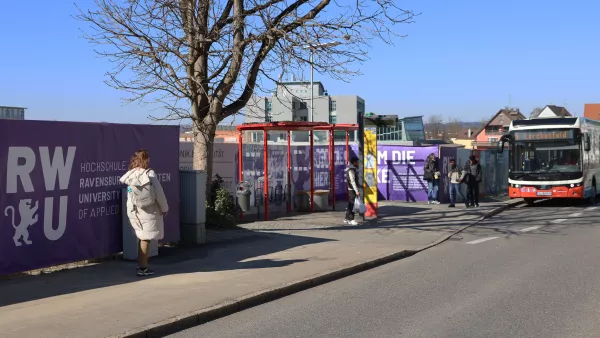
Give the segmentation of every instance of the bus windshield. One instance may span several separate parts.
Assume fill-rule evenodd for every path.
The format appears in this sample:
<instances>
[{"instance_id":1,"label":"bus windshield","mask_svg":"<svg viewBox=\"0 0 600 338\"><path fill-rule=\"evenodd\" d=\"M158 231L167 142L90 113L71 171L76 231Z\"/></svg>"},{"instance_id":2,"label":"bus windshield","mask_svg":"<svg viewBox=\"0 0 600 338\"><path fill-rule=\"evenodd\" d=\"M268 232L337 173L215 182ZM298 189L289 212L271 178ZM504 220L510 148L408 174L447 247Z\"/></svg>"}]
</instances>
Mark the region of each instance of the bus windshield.
<instances>
[{"instance_id":1,"label":"bus windshield","mask_svg":"<svg viewBox=\"0 0 600 338\"><path fill-rule=\"evenodd\" d=\"M580 147L575 139L563 140L543 140L521 141L514 141L513 146L511 172L576 172L581 171L581 156Z\"/></svg>"}]
</instances>

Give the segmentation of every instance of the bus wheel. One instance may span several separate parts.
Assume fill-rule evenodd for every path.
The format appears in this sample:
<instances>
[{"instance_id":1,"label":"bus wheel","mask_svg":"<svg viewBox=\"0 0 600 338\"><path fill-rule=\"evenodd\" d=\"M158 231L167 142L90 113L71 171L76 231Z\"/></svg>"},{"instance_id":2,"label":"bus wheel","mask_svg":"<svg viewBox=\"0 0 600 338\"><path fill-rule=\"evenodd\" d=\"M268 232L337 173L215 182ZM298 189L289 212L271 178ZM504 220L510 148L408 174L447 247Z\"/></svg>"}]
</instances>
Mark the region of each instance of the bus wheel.
<instances>
[{"instance_id":1,"label":"bus wheel","mask_svg":"<svg viewBox=\"0 0 600 338\"><path fill-rule=\"evenodd\" d=\"M524 198L524 200L527 206L533 206L535 201L535 199L533 198Z\"/></svg>"}]
</instances>

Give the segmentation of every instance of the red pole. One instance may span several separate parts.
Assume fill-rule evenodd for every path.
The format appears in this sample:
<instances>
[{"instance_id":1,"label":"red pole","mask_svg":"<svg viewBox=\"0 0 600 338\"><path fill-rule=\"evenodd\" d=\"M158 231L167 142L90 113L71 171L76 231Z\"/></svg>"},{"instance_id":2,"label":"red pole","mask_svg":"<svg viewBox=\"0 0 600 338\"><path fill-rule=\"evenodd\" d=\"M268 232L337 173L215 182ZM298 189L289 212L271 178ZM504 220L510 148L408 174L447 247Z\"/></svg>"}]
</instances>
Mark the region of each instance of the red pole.
<instances>
[{"instance_id":1,"label":"red pole","mask_svg":"<svg viewBox=\"0 0 600 338\"><path fill-rule=\"evenodd\" d=\"M242 146L243 138L243 134L241 130L240 129L238 136L238 177L239 179L238 183L242 182L243 180L243 144ZM243 219L244 215L243 216L243 212L240 212L240 219Z\"/></svg>"},{"instance_id":2,"label":"red pole","mask_svg":"<svg viewBox=\"0 0 600 338\"><path fill-rule=\"evenodd\" d=\"M291 133L289 129L287 132L287 155L288 153L287 162L287 186L288 192L286 208L287 212L291 212L291 153Z\"/></svg>"},{"instance_id":3,"label":"red pole","mask_svg":"<svg viewBox=\"0 0 600 338\"><path fill-rule=\"evenodd\" d=\"M313 129L309 131L310 144L309 148L310 164L310 208L311 212L314 212L314 134Z\"/></svg>"},{"instance_id":4,"label":"red pole","mask_svg":"<svg viewBox=\"0 0 600 338\"><path fill-rule=\"evenodd\" d=\"M268 202L269 204L268 197L268 153L267 130L263 128L264 160L264 183L263 181L264 207L265 221L268 221Z\"/></svg>"},{"instance_id":5,"label":"red pole","mask_svg":"<svg viewBox=\"0 0 600 338\"><path fill-rule=\"evenodd\" d=\"M350 153L349 142L349 130L346 130L346 155L345 157L346 165L348 165ZM345 189L346 195L346 199L348 202L349 198L349 194L348 189Z\"/></svg>"},{"instance_id":6,"label":"red pole","mask_svg":"<svg viewBox=\"0 0 600 338\"><path fill-rule=\"evenodd\" d=\"M329 162L330 170L330 191L331 197L330 197L332 205L332 210L335 211L336 209L335 202L335 164L334 159L335 161L335 157L334 150L335 152L334 141L334 132L333 127L329 131L329 156L330 164Z\"/></svg>"}]
</instances>

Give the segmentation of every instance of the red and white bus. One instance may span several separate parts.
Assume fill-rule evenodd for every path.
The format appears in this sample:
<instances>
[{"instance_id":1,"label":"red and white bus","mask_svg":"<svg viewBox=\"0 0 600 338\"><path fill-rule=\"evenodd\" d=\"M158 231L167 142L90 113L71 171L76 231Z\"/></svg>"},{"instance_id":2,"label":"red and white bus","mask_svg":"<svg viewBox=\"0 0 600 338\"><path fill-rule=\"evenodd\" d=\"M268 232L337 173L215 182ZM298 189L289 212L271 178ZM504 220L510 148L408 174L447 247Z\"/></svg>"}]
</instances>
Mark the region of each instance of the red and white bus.
<instances>
[{"instance_id":1,"label":"red and white bus","mask_svg":"<svg viewBox=\"0 0 600 338\"><path fill-rule=\"evenodd\" d=\"M509 158L509 171L508 178L510 199L523 198L528 205L533 205L536 199L558 198L581 199L587 199L594 205L600 182L600 122L578 117L566 118L544 118L512 121L508 133L501 138L498 144L498 152L502 152L506 142L510 151Z\"/></svg>"}]
</instances>

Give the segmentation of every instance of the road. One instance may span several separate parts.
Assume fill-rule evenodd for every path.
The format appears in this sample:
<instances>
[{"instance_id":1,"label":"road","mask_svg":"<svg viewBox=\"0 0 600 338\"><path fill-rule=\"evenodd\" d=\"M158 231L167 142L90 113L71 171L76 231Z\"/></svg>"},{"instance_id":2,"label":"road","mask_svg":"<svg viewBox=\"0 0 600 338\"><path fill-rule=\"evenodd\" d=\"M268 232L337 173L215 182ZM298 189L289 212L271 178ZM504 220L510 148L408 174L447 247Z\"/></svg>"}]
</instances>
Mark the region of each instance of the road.
<instances>
[{"instance_id":1,"label":"road","mask_svg":"<svg viewBox=\"0 0 600 338\"><path fill-rule=\"evenodd\" d=\"M600 337L600 207L564 206L555 201L547 201L536 206L510 210L467 230L448 241L415 256L244 311L177 334L172 337L460 337Z\"/></svg>"}]
</instances>

